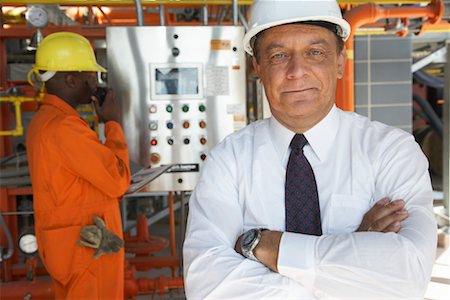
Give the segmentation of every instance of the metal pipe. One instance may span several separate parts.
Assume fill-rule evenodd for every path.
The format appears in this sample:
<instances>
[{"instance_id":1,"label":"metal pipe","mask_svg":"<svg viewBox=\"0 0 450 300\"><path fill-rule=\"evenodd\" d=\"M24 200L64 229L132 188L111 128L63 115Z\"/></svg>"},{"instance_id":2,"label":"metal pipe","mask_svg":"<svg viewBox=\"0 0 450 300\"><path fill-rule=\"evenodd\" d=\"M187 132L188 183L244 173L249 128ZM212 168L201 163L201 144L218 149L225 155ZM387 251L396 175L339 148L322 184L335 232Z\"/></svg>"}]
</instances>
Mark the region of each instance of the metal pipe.
<instances>
[{"instance_id":1,"label":"metal pipe","mask_svg":"<svg viewBox=\"0 0 450 300\"><path fill-rule=\"evenodd\" d=\"M175 233L175 220L174 199L174 192L169 192L168 197L169 214L170 232L170 244L171 256L175 256L176 254ZM175 276L175 268L172 268L172 276Z\"/></svg>"},{"instance_id":2,"label":"metal pipe","mask_svg":"<svg viewBox=\"0 0 450 300\"><path fill-rule=\"evenodd\" d=\"M450 194L450 86L448 83L450 82L450 40L447 40L446 46L447 48L447 61L445 67L445 73L444 82L448 84L445 84L444 85L444 94L443 117L444 128L443 151L443 189L444 199L443 199L445 211L447 218L449 214Z\"/></svg>"},{"instance_id":3,"label":"metal pipe","mask_svg":"<svg viewBox=\"0 0 450 300\"><path fill-rule=\"evenodd\" d=\"M233 8L233 25L237 26L238 24L238 2L237 0L233 0L232 6Z\"/></svg>"},{"instance_id":4,"label":"metal pipe","mask_svg":"<svg viewBox=\"0 0 450 300\"><path fill-rule=\"evenodd\" d=\"M31 184L31 180L29 176L21 176L23 177L13 178L0 178L0 187L9 187L26 186Z\"/></svg>"},{"instance_id":5,"label":"metal pipe","mask_svg":"<svg viewBox=\"0 0 450 300\"><path fill-rule=\"evenodd\" d=\"M137 25L139 26L143 26L144 24L144 19L142 5L141 0L134 0L135 2L136 9Z\"/></svg>"},{"instance_id":6,"label":"metal pipe","mask_svg":"<svg viewBox=\"0 0 450 300\"><path fill-rule=\"evenodd\" d=\"M13 256L14 252L14 245L12 239L11 234L6 224L2 215L1 213L0 216L0 224L6 236L8 244L8 248L6 254L2 255L4 254L0 253L0 262L2 262L5 260L7 260Z\"/></svg>"},{"instance_id":7,"label":"metal pipe","mask_svg":"<svg viewBox=\"0 0 450 300\"><path fill-rule=\"evenodd\" d=\"M25 167L9 168L3 169L0 175L0 178L5 178L21 176L25 175L29 175L29 170L28 166L23 166Z\"/></svg>"},{"instance_id":8,"label":"metal pipe","mask_svg":"<svg viewBox=\"0 0 450 300\"><path fill-rule=\"evenodd\" d=\"M160 21L160 26L165 26L165 16L164 5L160 4L162 5L159 5L159 9Z\"/></svg>"},{"instance_id":9,"label":"metal pipe","mask_svg":"<svg viewBox=\"0 0 450 300\"><path fill-rule=\"evenodd\" d=\"M242 12L243 11L239 10L239 19L245 30L246 31L248 31L249 28L248 25L246 18Z\"/></svg>"},{"instance_id":10,"label":"metal pipe","mask_svg":"<svg viewBox=\"0 0 450 300\"><path fill-rule=\"evenodd\" d=\"M385 8L373 3L369 3L358 6L345 13L344 18L350 23L352 30L351 34L346 42L347 56L347 62L345 66L344 77L338 82L337 91L336 103L341 109L349 111L354 111L354 35L357 29L366 24L372 23L384 18L406 18L427 17L429 23L438 23L444 14L444 6L441 0L433 0L428 6L422 7L409 6Z\"/></svg>"},{"instance_id":11,"label":"metal pipe","mask_svg":"<svg viewBox=\"0 0 450 300\"><path fill-rule=\"evenodd\" d=\"M434 110L430 103L425 99L416 94L413 94L413 99L422 109L431 127L437 134L441 139L443 136L443 126L442 122L437 114Z\"/></svg>"},{"instance_id":12,"label":"metal pipe","mask_svg":"<svg viewBox=\"0 0 450 300\"><path fill-rule=\"evenodd\" d=\"M202 9L203 25L207 26L208 24L208 7L207 5L203 5Z\"/></svg>"}]
</instances>

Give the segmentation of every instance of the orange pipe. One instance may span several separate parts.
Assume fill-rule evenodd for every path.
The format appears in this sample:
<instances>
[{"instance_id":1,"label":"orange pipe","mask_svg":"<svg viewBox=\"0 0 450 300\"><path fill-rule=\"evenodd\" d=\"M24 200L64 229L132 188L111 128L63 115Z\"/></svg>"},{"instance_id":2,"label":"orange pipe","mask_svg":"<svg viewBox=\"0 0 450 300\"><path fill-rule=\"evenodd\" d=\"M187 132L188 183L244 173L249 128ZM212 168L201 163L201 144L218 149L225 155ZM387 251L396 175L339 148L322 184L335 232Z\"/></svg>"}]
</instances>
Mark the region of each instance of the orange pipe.
<instances>
[{"instance_id":1,"label":"orange pipe","mask_svg":"<svg viewBox=\"0 0 450 300\"><path fill-rule=\"evenodd\" d=\"M336 96L336 102L337 106L344 110L350 111L354 111L354 34L358 28L366 24L375 22L380 19L385 18L428 18L429 23L434 24L440 21L444 13L444 6L442 0L432 0L430 4L424 7L411 6L399 7L393 7L385 8L373 3L366 4L357 6L344 14L344 18L348 21L351 26L352 31L350 36L346 42L347 56L347 62L345 66L344 75L343 79L338 81Z\"/></svg>"},{"instance_id":2,"label":"orange pipe","mask_svg":"<svg viewBox=\"0 0 450 300\"><path fill-rule=\"evenodd\" d=\"M175 228L174 199L174 194L173 192L169 192L168 197L169 213L170 233L170 242L171 256L175 256L176 255L175 234ZM175 276L176 267L172 267L172 276Z\"/></svg>"},{"instance_id":3,"label":"orange pipe","mask_svg":"<svg viewBox=\"0 0 450 300\"><path fill-rule=\"evenodd\" d=\"M0 283L1 299L24 299L30 296L33 299L54 299L53 282L50 280L34 280L32 281L20 281L4 282Z\"/></svg>"}]
</instances>

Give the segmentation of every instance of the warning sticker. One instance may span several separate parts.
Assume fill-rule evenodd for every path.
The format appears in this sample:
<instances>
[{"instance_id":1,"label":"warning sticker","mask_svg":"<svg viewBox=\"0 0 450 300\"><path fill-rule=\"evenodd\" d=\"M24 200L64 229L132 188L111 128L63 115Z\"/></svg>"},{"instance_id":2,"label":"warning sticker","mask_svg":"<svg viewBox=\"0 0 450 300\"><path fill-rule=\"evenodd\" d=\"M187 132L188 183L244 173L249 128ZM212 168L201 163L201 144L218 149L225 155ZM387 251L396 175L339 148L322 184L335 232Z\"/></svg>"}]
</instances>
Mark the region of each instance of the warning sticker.
<instances>
[{"instance_id":1,"label":"warning sticker","mask_svg":"<svg viewBox=\"0 0 450 300\"><path fill-rule=\"evenodd\" d=\"M230 50L231 48L231 40L211 40L211 50Z\"/></svg>"}]
</instances>

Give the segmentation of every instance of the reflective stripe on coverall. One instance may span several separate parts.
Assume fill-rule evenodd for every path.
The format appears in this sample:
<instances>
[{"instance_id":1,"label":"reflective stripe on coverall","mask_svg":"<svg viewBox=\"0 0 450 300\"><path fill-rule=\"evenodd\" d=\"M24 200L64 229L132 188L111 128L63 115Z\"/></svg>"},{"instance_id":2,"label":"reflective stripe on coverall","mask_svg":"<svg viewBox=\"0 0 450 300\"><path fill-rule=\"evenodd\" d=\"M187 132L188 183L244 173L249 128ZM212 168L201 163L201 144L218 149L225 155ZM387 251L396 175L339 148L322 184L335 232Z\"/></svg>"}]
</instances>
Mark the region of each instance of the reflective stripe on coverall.
<instances>
[{"instance_id":1,"label":"reflective stripe on coverall","mask_svg":"<svg viewBox=\"0 0 450 300\"><path fill-rule=\"evenodd\" d=\"M128 157L128 150L121 126L113 121L106 122L105 127L106 142L102 144L97 135L70 105L54 95L46 94L43 102L30 124L27 134L27 151L32 182L36 232L40 257L55 282L55 293L57 298L100 299L123 299L124 275L124 248L118 254L102 255L97 261L92 258L96 250L78 245L79 234L83 226L93 224L92 216L97 215L104 219L107 229L123 238L119 201L127 189L130 181L130 173Z\"/></svg>"}]
</instances>

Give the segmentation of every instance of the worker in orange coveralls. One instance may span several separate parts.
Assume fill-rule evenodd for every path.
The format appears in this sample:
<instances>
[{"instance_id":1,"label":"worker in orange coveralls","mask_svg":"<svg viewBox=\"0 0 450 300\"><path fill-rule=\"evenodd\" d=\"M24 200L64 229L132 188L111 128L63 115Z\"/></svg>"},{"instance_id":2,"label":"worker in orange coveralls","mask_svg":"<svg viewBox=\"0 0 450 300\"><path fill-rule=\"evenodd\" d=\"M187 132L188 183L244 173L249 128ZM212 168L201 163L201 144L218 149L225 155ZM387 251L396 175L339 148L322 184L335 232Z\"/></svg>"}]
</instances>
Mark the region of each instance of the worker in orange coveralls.
<instances>
[{"instance_id":1,"label":"worker in orange coveralls","mask_svg":"<svg viewBox=\"0 0 450 300\"><path fill-rule=\"evenodd\" d=\"M40 256L54 283L56 299L124 299L124 257L122 228L119 201L128 188L130 181L128 150L122 129L119 123L119 109L112 90L108 90L104 103L100 105L99 101L93 95L97 88L97 72L107 72L104 68L97 64L93 50L88 40L80 35L67 32L58 32L47 36L38 47L36 54L36 63L29 73L45 84L46 92L44 100L30 124L27 134L27 148L34 199L35 226ZM102 144L97 135L80 116L76 110L76 106L93 102L99 120L105 123L106 142Z\"/></svg>"}]
</instances>

